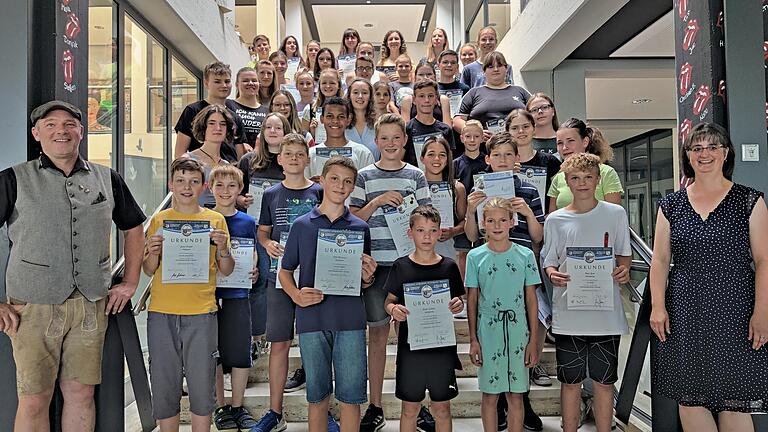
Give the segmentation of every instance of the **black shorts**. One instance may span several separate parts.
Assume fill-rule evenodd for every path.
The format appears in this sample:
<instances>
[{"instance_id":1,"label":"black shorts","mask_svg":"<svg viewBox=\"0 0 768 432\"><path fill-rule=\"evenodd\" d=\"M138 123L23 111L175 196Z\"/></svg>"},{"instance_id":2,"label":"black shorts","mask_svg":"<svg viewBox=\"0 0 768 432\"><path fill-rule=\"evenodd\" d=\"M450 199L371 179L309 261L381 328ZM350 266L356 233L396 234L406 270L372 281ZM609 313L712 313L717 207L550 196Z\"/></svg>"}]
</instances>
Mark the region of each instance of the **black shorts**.
<instances>
[{"instance_id":1,"label":"black shorts","mask_svg":"<svg viewBox=\"0 0 768 432\"><path fill-rule=\"evenodd\" d=\"M219 299L218 324L218 347L221 365L227 368L250 368L252 364L250 351L251 347L251 319L249 298L241 299Z\"/></svg>"},{"instance_id":2,"label":"black shorts","mask_svg":"<svg viewBox=\"0 0 768 432\"><path fill-rule=\"evenodd\" d=\"M465 234L461 233L453 238L454 242L454 248L458 251L468 251L472 249L472 242L470 242Z\"/></svg>"},{"instance_id":3,"label":"black shorts","mask_svg":"<svg viewBox=\"0 0 768 432\"><path fill-rule=\"evenodd\" d=\"M418 403L425 399L425 390L429 391L431 401L442 402L448 401L458 396L458 388L455 371L457 357L455 353L435 352L430 350L408 351L398 348L396 371L396 389L395 396L402 401Z\"/></svg>"},{"instance_id":4,"label":"black shorts","mask_svg":"<svg viewBox=\"0 0 768 432\"><path fill-rule=\"evenodd\" d=\"M559 335L555 335L556 344L557 377L560 382L567 384L580 384L587 376L587 370L591 379L600 384L610 385L615 383L618 379L617 371L618 361L618 351L620 340L620 335L592 336Z\"/></svg>"},{"instance_id":5,"label":"black shorts","mask_svg":"<svg viewBox=\"0 0 768 432\"><path fill-rule=\"evenodd\" d=\"M285 293L283 289L277 289L275 281L267 281L266 292L267 304L268 310L266 324L266 339L270 342L285 342L294 340L295 309L296 307L290 296Z\"/></svg>"}]
</instances>

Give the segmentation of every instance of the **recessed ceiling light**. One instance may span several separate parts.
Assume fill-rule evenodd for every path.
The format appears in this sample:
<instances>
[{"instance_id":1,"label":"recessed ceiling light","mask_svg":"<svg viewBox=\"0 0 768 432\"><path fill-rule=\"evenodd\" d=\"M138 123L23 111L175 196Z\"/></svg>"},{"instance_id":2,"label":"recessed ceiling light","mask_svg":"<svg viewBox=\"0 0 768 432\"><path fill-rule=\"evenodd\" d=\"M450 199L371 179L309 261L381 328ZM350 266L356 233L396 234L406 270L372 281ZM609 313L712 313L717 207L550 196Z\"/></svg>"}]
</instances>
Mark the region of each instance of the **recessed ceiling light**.
<instances>
[{"instance_id":1,"label":"recessed ceiling light","mask_svg":"<svg viewBox=\"0 0 768 432\"><path fill-rule=\"evenodd\" d=\"M644 104L652 102L652 99L644 98L638 98L640 99L635 99L631 102L634 104Z\"/></svg>"},{"instance_id":2,"label":"recessed ceiling light","mask_svg":"<svg viewBox=\"0 0 768 432\"><path fill-rule=\"evenodd\" d=\"M363 27L370 28L374 27L374 25L370 23L367 23L363 25L365 26Z\"/></svg>"}]
</instances>

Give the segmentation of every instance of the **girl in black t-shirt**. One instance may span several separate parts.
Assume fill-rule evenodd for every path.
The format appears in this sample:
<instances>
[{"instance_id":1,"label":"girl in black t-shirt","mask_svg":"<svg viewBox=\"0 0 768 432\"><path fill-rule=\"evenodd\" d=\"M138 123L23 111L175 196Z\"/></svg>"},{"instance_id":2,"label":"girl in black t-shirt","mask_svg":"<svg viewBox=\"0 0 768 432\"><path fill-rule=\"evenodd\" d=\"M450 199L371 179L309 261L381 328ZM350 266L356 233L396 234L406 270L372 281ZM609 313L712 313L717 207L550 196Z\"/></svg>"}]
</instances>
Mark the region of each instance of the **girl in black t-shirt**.
<instances>
[{"instance_id":1,"label":"girl in black t-shirt","mask_svg":"<svg viewBox=\"0 0 768 432\"><path fill-rule=\"evenodd\" d=\"M260 87L256 70L249 67L244 67L238 71L235 82L236 88L236 98L233 102L232 107L243 123L245 139L245 143L252 148L255 148L255 143L261 129L261 125L268 111L267 107L261 104L258 97Z\"/></svg>"},{"instance_id":2,"label":"girl in black t-shirt","mask_svg":"<svg viewBox=\"0 0 768 432\"><path fill-rule=\"evenodd\" d=\"M552 99L546 93L537 92L530 97L526 105L526 109L532 114L535 122L535 131L533 137L533 145L536 150L543 150L548 153L557 154L556 137L556 132L559 127L559 122L557 116L556 108Z\"/></svg>"},{"instance_id":3,"label":"girl in black t-shirt","mask_svg":"<svg viewBox=\"0 0 768 432\"><path fill-rule=\"evenodd\" d=\"M321 72L327 69L331 69L337 74L337 63L336 58L332 50L326 47L319 50L317 54L316 59L313 70L316 80L319 81Z\"/></svg>"}]
</instances>

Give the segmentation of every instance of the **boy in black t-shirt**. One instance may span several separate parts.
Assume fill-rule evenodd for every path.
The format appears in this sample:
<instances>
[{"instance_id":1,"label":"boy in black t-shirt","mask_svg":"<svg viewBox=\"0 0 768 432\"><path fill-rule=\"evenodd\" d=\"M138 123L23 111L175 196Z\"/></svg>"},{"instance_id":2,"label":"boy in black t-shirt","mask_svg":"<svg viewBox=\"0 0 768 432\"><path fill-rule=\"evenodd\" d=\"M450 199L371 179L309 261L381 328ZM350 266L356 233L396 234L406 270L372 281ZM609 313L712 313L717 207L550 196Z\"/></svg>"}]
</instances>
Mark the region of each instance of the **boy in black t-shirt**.
<instances>
[{"instance_id":1,"label":"boy in black t-shirt","mask_svg":"<svg viewBox=\"0 0 768 432\"><path fill-rule=\"evenodd\" d=\"M437 85L433 80L426 80L418 82L414 85L413 102L416 108L416 117L410 120L406 127L408 139L405 146L405 150L403 161L414 166L419 166L417 162L421 155L421 150L427 138L434 136L442 136L454 149L453 140L453 136L451 127L443 122L436 120L433 115L433 109L437 100L439 100L440 96Z\"/></svg>"},{"instance_id":2,"label":"boy in black t-shirt","mask_svg":"<svg viewBox=\"0 0 768 432\"><path fill-rule=\"evenodd\" d=\"M422 287L416 286L419 299L430 299L436 308L444 307L452 313L457 313L463 309L461 297L465 292L459 268L452 259L438 255L435 251L435 246L440 236L440 214L433 206L418 206L411 214L408 234L413 240L416 248L414 252L395 261L386 283L389 293L385 303L385 309L399 323L396 378L396 397L402 401L401 428L415 429L426 390L429 390L431 403L430 410L435 419L437 431L451 431L450 400L458 395L455 369L461 369L455 344L423 349L412 349L409 341L408 316L419 311L409 311L405 305L405 284L412 293L413 283L424 283ZM447 285L449 292L440 291Z\"/></svg>"},{"instance_id":3,"label":"boy in black t-shirt","mask_svg":"<svg viewBox=\"0 0 768 432\"><path fill-rule=\"evenodd\" d=\"M196 115L206 107L212 104L220 104L226 106L234 118L236 126L233 142L223 142L221 148L221 154L222 158L232 163L236 162L245 153L243 143L245 142L243 122L237 114L233 106L234 102L227 99L232 90L231 71L229 66L221 62L215 62L207 65L204 70L204 86L207 93L205 99L190 104L185 107L174 128L177 134L177 138L174 151L174 158L178 158L187 152L199 149L203 145L194 138L192 131L192 122Z\"/></svg>"}]
</instances>

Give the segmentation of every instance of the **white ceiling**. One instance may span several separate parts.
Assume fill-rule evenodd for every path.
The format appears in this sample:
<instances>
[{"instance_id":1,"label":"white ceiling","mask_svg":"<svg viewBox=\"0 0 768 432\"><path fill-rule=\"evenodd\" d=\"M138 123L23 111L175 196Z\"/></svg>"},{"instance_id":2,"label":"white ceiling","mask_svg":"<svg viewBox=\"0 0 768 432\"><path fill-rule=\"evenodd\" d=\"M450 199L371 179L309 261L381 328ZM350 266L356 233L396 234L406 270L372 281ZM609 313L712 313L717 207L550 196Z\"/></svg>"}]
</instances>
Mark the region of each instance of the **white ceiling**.
<instances>
[{"instance_id":1,"label":"white ceiling","mask_svg":"<svg viewBox=\"0 0 768 432\"><path fill-rule=\"evenodd\" d=\"M344 30L349 27L355 28L360 34L362 40L381 45L385 33L390 30L397 29L402 33L407 43L413 43L417 39L425 6L424 4L407 5L313 5L312 7L320 39L325 44L339 41Z\"/></svg>"},{"instance_id":2,"label":"white ceiling","mask_svg":"<svg viewBox=\"0 0 768 432\"><path fill-rule=\"evenodd\" d=\"M673 14L673 10L665 15L612 53L610 57L674 57L675 53L674 43Z\"/></svg>"}]
</instances>

